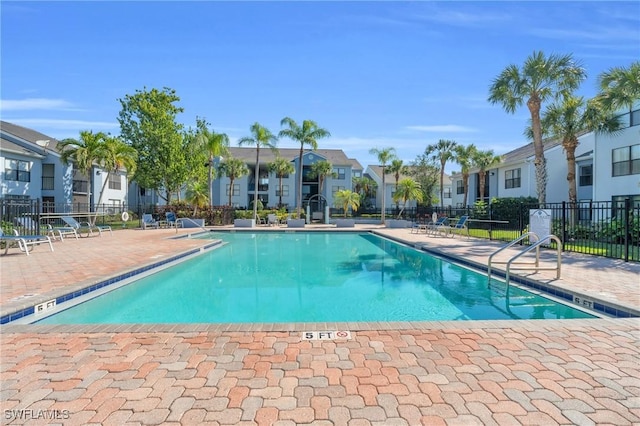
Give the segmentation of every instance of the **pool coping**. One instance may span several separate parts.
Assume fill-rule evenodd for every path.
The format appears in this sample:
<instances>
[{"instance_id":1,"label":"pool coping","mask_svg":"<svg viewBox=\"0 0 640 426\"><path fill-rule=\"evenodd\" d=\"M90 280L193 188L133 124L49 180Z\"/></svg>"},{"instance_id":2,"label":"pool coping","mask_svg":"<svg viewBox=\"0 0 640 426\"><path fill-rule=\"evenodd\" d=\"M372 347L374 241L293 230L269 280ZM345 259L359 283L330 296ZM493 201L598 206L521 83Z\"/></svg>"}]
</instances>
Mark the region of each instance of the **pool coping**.
<instances>
[{"instance_id":1,"label":"pool coping","mask_svg":"<svg viewBox=\"0 0 640 426\"><path fill-rule=\"evenodd\" d=\"M53 306L124 281L145 273L153 273L174 262L180 261L187 257L197 255L204 251L221 245L222 240L213 240L201 247L187 250L161 260L152 262L97 280L79 283L67 288L55 291L48 294L11 303L0 318L0 332L6 332L8 327L32 331L36 329L54 327L56 331L61 331L59 327L84 330L104 325L67 325L47 326L35 324L17 324L12 322L34 314L37 308L54 301ZM586 311L596 312L617 319L640 317L640 310L608 301L601 300L574 290L538 281L518 275L512 275L510 280L533 292L538 292L545 296L558 299L564 304L580 309L585 307L575 302L576 298L589 301L593 305ZM311 329L332 330L343 323L299 323L291 330L289 323L229 323L218 323L209 325L219 331L258 331L253 328L271 331L306 331ZM477 322L494 324L501 321L521 323L528 320L468 320L464 321L432 321L345 323L353 325L354 329L371 330L403 329L421 327L433 328L433 324L441 325L450 322L455 324ZM480 272L487 272L486 265L456 256L450 255L440 250L430 248L378 232L374 229L364 230L346 229L342 232L357 233L369 233L428 253L456 264L463 265ZM264 230L233 229L211 230L206 232L260 232ZM279 231L285 233L311 231L307 229L273 228L268 231ZM493 273L503 279L506 273L502 270L494 268ZM205 232L197 232L170 238L188 238ZM174 326L186 325L191 331L194 324L168 324L169 330ZM135 324L144 327L157 327L159 324ZM311 232L333 232L326 229L316 229ZM586 321L591 321L604 318L594 318ZM117 325L119 329L124 325Z\"/></svg>"}]
</instances>

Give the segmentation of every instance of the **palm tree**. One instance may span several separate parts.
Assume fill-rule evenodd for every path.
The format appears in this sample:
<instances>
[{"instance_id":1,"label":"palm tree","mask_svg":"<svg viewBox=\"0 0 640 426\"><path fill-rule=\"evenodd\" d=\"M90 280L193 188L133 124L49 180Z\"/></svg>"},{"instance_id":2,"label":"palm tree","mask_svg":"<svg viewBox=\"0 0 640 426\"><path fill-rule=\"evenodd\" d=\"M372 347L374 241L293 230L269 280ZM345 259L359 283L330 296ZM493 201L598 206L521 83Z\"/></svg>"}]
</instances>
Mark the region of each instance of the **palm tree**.
<instances>
[{"instance_id":1,"label":"palm tree","mask_svg":"<svg viewBox=\"0 0 640 426\"><path fill-rule=\"evenodd\" d=\"M467 146L458 145L455 149L454 157L456 162L461 166L461 170L463 185L463 206L467 206L468 192L468 185L470 170L472 167L472 160L477 151L475 144L471 144Z\"/></svg>"},{"instance_id":2,"label":"palm tree","mask_svg":"<svg viewBox=\"0 0 640 426\"><path fill-rule=\"evenodd\" d=\"M202 119L197 120L198 132L198 141L204 149L208 157L208 192L210 202L213 202L213 187L212 183L213 179L213 169L214 159L228 154L229 138L227 134L223 133L217 133L214 131L207 128L207 123Z\"/></svg>"},{"instance_id":3,"label":"palm tree","mask_svg":"<svg viewBox=\"0 0 640 426\"><path fill-rule=\"evenodd\" d=\"M381 149L375 148L370 149L369 154L376 155L379 163L382 168L382 191L381 214L381 222L384 226L385 221L386 199L386 190L385 177L386 173L385 171L387 163L391 161L396 158L395 153L395 148L391 147L386 148Z\"/></svg>"},{"instance_id":4,"label":"palm tree","mask_svg":"<svg viewBox=\"0 0 640 426\"><path fill-rule=\"evenodd\" d=\"M137 151L131 146L127 144L119 138L107 136L103 140L99 148L99 160L101 168L106 171L106 175L100 193L97 204L99 206L102 202L103 195L112 173L118 173L124 170L127 175L133 175L137 167ZM93 222L96 221L94 216Z\"/></svg>"},{"instance_id":5,"label":"palm tree","mask_svg":"<svg viewBox=\"0 0 640 426\"><path fill-rule=\"evenodd\" d=\"M206 206L209 201L208 188L201 182L195 181L189 183L187 188L186 197L187 202L194 206L194 211L193 215L196 216L198 207L202 207Z\"/></svg>"},{"instance_id":6,"label":"palm tree","mask_svg":"<svg viewBox=\"0 0 640 426\"><path fill-rule=\"evenodd\" d=\"M427 156L431 155L433 159L440 162L440 195L441 207L444 207L444 171L446 163L454 157L454 154L457 143L454 141L440 139L437 144L428 145L425 151Z\"/></svg>"},{"instance_id":7,"label":"palm tree","mask_svg":"<svg viewBox=\"0 0 640 426\"><path fill-rule=\"evenodd\" d=\"M377 186L375 182L371 178L364 176L360 177L354 177L352 180L354 191L360 195L361 203L366 203L367 198L372 196L372 193L374 193Z\"/></svg>"},{"instance_id":8,"label":"palm tree","mask_svg":"<svg viewBox=\"0 0 640 426\"><path fill-rule=\"evenodd\" d=\"M418 202L423 202L423 193L419 183L410 178L404 178L399 182L395 193L393 197L394 201L398 202L401 201L403 202L403 206L398 215L398 219L400 219L408 201L411 200L415 200Z\"/></svg>"},{"instance_id":9,"label":"palm tree","mask_svg":"<svg viewBox=\"0 0 640 426\"><path fill-rule=\"evenodd\" d=\"M327 176L335 178L339 175L333 171L333 165L329 162L325 160L322 160L312 164L311 169L309 176L311 178L318 178L319 186L319 193L322 194L323 190L323 186Z\"/></svg>"},{"instance_id":10,"label":"palm tree","mask_svg":"<svg viewBox=\"0 0 640 426\"><path fill-rule=\"evenodd\" d=\"M395 181L395 192L399 191L398 190L398 186L401 174L406 174L408 171L408 167L403 164L403 160L397 158L392 160L390 165L388 169L387 168L387 173L394 175ZM396 202L396 210L398 207L398 202Z\"/></svg>"},{"instance_id":11,"label":"palm tree","mask_svg":"<svg viewBox=\"0 0 640 426\"><path fill-rule=\"evenodd\" d=\"M546 183L547 177L540 114L543 103L547 101L573 92L587 76L584 69L574 61L571 55L551 55L547 57L541 52L535 52L527 59L521 69L514 65L508 65L492 83L490 90L489 102L493 104L501 104L507 112L513 114L517 108L525 103L530 111L535 155L536 184L539 204L544 204L546 200Z\"/></svg>"},{"instance_id":12,"label":"palm tree","mask_svg":"<svg viewBox=\"0 0 640 426\"><path fill-rule=\"evenodd\" d=\"M334 205L337 206L342 207L344 211L344 217L347 218L348 209L350 208L354 211L358 209L360 205L360 195L357 193L347 189L336 191L334 198Z\"/></svg>"},{"instance_id":13,"label":"palm tree","mask_svg":"<svg viewBox=\"0 0 640 426\"><path fill-rule=\"evenodd\" d=\"M318 145L316 140L329 137L330 133L325 129L319 127L314 121L308 120L304 120L301 127L292 118L286 117L281 120L281 126L289 126L279 132L279 137L287 137L300 143L300 149L298 163L298 170L299 176L296 200L297 208L297 217L300 217L302 204L303 161L303 153L305 145L309 145L313 151L317 150Z\"/></svg>"},{"instance_id":14,"label":"palm tree","mask_svg":"<svg viewBox=\"0 0 640 426\"><path fill-rule=\"evenodd\" d=\"M569 186L569 203L577 203L575 152L579 144L579 136L585 133L593 131L600 133L615 133L622 129L622 124L612 113L609 109L603 107L600 103L601 98L596 97L591 101L585 103L583 97L567 96L562 103L554 103L546 109L541 119L542 128L548 133L554 137L562 139L562 145L566 153L567 165L567 179ZM529 135L531 135L531 129L528 129Z\"/></svg>"},{"instance_id":15,"label":"palm tree","mask_svg":"<svg viewBox=\"0 0 640 426\"><path fill-rule=\"evenodd\" d=\"M74 169L88 177L87 202L87 211L91 211L91 193L93 186L93 170L94 164L99 164L102 160L103 153L102 148L103 143L108 136L102 132L94 133L91 131L80 131L80 139L67 138L60 142L58 146L61 152L61 161L67 165L73 162Z\"/></svg>"},{"instance_id":16,"label":"palm tree","mask_svg":"<svg viewBox=\"0 0 640 426\"><path fill-rule=\"evenodd\" d=\"M630 111L632 110L634 103L640 100L640 61L636 61L631 64L628 69L623 67L615 67L606 72L602 73L598 78L598 82L602 93L598 96L604 108L615 111L623 107L628 106Z\"/></svg>"},{"instance_id":17,"label":"palm tree","mask_svg":"<svg viewBox=\"0 0 640 426\"><path fill-rule=\"evenodd\" d=\"M228 194L228 205L231 206L232 202L233 189L234 181L250 173L246 164L243 160L232 157L228 157L222 161L218 167L218 172L230 179L229 189Z\"/></svg>"},{"instance_id":18,"label":"palm tree","mask_svg":"<svg viewBox=\"0 0 640 426\"><path fill-rule=\"evenodd\" d=\"M287 176L295 172L295 168L291 161L281 157L277 156L273 162L269 164L268 168L270 172L275 174L279 181L279 201L278 206L282 208L282 198L283 188L282 179Z\"/></svg>"},{"instance_id":19,"label":"palm tree","mask_svg":"<svg viewBox=\"0 0 640 426\"><path fill-rule=\"evenodd\" d=\"M484 198L486 182L486 171L498 165L502 160L501 156L496 156L493 150L486 150L484 151L476 151L472 158L473 167L478 169L479 187L480 195L480 199Z\"/></svg>"},{"instance_id":20,"label":"palm tree","mask_svg":"<svg viewBox=\"0 0 640 426\"><path fill-rule=\"evenodd\" d=\"M258 223L258 217L257 213L258 207L258 194L259 168L260 164L259 161L260 149L261 147L276 150L276 146L277 138L270 130L256 122L250 128L252 135L251 137L243 137L238 142L240 146L247 145L256 145L256 163L254 177L254 198L253 202L254 220Z\"/></svg>"}]
</instances>

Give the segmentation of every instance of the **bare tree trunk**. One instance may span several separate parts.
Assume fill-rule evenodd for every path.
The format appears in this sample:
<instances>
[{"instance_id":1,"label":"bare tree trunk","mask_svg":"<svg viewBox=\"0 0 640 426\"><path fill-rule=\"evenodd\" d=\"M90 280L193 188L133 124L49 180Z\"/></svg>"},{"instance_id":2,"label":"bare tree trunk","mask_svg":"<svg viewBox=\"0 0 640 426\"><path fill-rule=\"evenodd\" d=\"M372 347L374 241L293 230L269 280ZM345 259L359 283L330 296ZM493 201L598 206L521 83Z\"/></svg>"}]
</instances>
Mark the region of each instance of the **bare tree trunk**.
<instances>
[{"instance_id":1,"label":"bare tree trunk","mask_svg":"<svg viewBox=\"0 0 640 426\"><path fill-rule=\"evenodd\" d=\"M566 152L567 164L568 169L567 173L569 204L570 211L569 220L572 227L576 225L577 221L577 199L576 176L575 170L576 166L575 159L575 152L579 142L576 137L569 140L563 141L563 146Z\"/></svg>"},{"instance_id":2,"label":"bare tree trunk","mask_svg":"<svg viewBox=\"0 0 640 426\"><path fill-rule=\"evenodd\" d=\"M260 145L256 144L257 146L256 153L257 151L256 158L256 163L254 177L254 201L253 203L254 219L258 224L257 207L258 194L259 174L259 146Z\"/></svg>"},{"instance_id":3,"label":"bare tree trunk","mask_svg":"<svg viewBox=\"0 0 640 426\"><path fill-rule=\"evenodd\" d=\"M528 100L527 105L531 113L534 149L535 153L535 159L534 161L536 177L536 186L539 204L545 204L546 200L546 184L547 180L546 165L546 160L544 154L544 148L542 140L541 124L540 117L541 101L538 96L533 96Z\"/></svg>"}]
</instances>

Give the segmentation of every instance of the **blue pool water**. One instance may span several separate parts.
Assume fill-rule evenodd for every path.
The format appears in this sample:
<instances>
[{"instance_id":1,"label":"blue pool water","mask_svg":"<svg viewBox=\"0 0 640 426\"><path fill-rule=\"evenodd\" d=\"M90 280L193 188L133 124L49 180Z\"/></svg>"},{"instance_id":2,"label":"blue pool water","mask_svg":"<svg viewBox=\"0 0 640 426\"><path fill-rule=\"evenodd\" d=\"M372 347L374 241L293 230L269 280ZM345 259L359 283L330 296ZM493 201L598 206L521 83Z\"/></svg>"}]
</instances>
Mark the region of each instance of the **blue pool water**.
<instances>
[{"instance_id":1,"label":"blue pool water","mask_svg":"<svg viewBox=\"0 0 640 426\"><path fill-rule=\"evenodd\" d=\"M38 322L49 324L114 323L201 323L409 321L504 319L593 318L589 314L512 286L507 292L503 282L495 281L488 287L486 276L406 246L370 234L277 232L259 233L214 233L211 238L220 238L228 244L213 250L68 309Z\"/></svg>"}]
</instances>

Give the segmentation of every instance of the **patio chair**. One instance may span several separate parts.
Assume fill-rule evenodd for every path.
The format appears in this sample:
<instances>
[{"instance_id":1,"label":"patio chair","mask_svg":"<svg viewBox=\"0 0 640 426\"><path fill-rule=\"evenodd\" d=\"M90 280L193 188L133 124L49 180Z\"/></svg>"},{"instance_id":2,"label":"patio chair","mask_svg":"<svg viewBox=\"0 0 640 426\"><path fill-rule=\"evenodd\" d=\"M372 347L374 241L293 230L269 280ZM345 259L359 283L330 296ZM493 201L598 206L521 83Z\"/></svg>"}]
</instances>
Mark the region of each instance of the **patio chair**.
<instances>
[{"instance_id":1,"label":"patio chair","mask_svg":"<svg viewBox=\"0 0 640 426\"><path fill-rule=\"evenodd\" d=\"M435 221L431 223L426 225L426 229L425 231L427 235L433 236L449 227L448 222L448 217L442 216Z\"/></svg>"},{"instance_id":2,"label":"patio chair","mask_svg":"<svg viewBox=\"0 0 640 426\"><path fill-rule=\"evenodd\" d=\"M431 221L424 223L415 223L412 227L411 233L418 233L423 232L427 233L429 225L435 225L438 220L438 216L436 212L434 212L431 217Z\"/></svg>"},{"instance_id":3,"label":"patio chair","mask_svg":"<svg viewBox=\"0 0 640 426\"><path fill-rule=\"evenodd\" d=\"M280 222L276 214L268 214L267 219L267 224L270 226L276 226L280 225Z\"/></svg>"},{"instance_id":4,"label":"patio chair","mask_svg":"<svg viewBox=\"0 0 640 426\"><path fill-rule=\"evenodd\" d=\"M459 218L458 222L453 225L449 226L449 225L439 228L438 231L442 232L443 235L455 237L455 234L459 234L464 230L466 230L467 236L469 238L468 226L467 223L469 216L465 215Z\"/></svg>"},{"instance_id":5,"label":"patio chair","mask_svg":"<svg viewBox=\"0 0 640 426\"><path fill-rule=\"evenodd\" d=\"M169 212L165 212L165 216L167 227L171 228L172 227L178 228L183 226L182 220L180 220L175 216L177 215L173 212L167 211Z\"/></svg>"},{"instance_id":6,"label":"patio chair","mask_svg":"<svg viewBox=\"0 0 640 426\"><path fill-rule=\"evenodd\" d=\"M61 218L69 227L74 228L79 235L81 235L82 231L86 231L88 236L93 235L94 230L98 231L99 236L102 237L102 232L108 230L112 235L112 230L110 226L106 225L95 225L88 222L79 222L71 216L62 216Z\"/></svg>"},{"instance_id":7,"label":"patio chair","mask_svg":"<svg viewBox=\"0 0 640 426\"><path fill-rule=\"evenodd\" d=\"M21 251L28 255L30 250L29 246L33 246L44 243L48 243L51 251L54 251L50 236L34 235L19 235L19 233L15 228L14 231L15 235L5 235L3 230L0 227L0 241L4 242L5 246L5 255L6 255L10 247L16 244Z\"/></svg>"},{"instance_id":8,"label":"patio chair","mask_svg":"<svg viewBox=\"0 0 640 426\"><path fill-rule=\"evenodd\" d=\"M152 227L158 229L160 224L159 222L155 220L151 214L143 214L142 217L142 228L143 230L149 228L147 227Z\"/></svg>"},{"instance_id":9,"label":"patio chair","mask_svg":"<svg viewBox=\"0 0 640 426\"><path fill-rule=\"evenodd\" d=\"M57 226L55 227L50 224L47 224L47 230L48 234L54 241L58 235L61 241L64 241L64 235L71 235L78 239L79 237L77 232L75 228L68 226L67 227Z\"/></svg>"}]
</instances>

